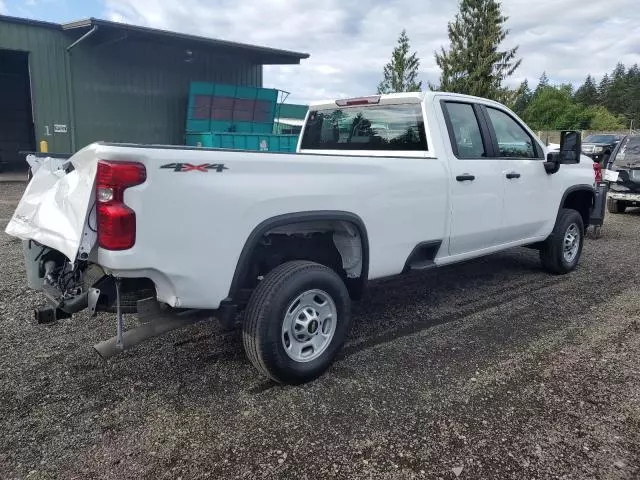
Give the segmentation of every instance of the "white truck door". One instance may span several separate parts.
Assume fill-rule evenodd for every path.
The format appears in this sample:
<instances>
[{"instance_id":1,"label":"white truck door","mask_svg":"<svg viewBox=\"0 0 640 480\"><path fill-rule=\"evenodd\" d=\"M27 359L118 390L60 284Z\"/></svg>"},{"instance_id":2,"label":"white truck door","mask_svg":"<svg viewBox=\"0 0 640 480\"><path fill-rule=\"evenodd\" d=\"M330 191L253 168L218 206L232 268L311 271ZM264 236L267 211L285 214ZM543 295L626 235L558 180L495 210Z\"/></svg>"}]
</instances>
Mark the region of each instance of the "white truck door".
<instances>
[{"instance_id":1,"label":"white truck door","mask_svg":"<svg viewBox=\"0 0 640 480\"><path fill-rule=\"evenodd\" d=\"M501 238L505 242L511 242L538 237L547 233L556 217L558 197L554 194L560 188L558 175L547 175L543 165L545 155L543 147L536 141L534 136L508 111L486 105L482 107L485 112L492 138L494 157L502 161L501 172L504 191L504 203L502 215Z\"/></svg>"},{"instance_id":2,"label":"white truck door","mask_svg":"<svg viewBox=\"0 0 640 480\"><path fill-rule=\"evenodd\" d=\"M451 147L450 164L451 216L449 255L463 254L494 246L498 241L498 234L501 224L503 186L501 176L501 161L489 156L489 134L486 124L479 121L481 114L479 104L452 99L447 101L446 97L440 102L449 135L449 143Z\"/></svg>"}]
</instances>

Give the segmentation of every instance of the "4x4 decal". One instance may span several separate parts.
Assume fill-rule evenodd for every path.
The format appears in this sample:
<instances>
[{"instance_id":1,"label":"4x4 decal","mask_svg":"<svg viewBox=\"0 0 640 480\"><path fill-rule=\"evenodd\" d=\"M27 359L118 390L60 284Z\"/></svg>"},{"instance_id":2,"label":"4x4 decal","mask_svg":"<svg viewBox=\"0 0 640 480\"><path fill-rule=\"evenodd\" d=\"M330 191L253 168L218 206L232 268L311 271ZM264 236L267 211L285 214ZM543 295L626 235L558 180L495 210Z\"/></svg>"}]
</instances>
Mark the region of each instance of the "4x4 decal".
<instances>
[{"instance_id":1,"label":"4x4 decal","mask_svg":"<svg viewBox=\"0 0 640 480\"><path fill-rule=\"evenodd\" d=\"M212 164L204 163L206 164L195 165L187 163L171 163L160 166L161 169L171 169L175 172L188 172L190 171L207 172L210 170L214 170L219 173L223 171L229 169L223 164Z\"/></svg>"}]
</instances>

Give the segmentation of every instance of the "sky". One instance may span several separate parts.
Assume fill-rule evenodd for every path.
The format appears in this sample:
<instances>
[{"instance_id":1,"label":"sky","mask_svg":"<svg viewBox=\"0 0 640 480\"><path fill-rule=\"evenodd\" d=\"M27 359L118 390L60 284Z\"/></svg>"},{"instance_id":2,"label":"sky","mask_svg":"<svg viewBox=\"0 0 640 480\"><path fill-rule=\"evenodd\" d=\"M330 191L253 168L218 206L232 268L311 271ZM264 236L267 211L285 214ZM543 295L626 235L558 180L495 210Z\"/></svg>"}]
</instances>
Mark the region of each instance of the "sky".
<instances>
[{"instance_id":1,"label":"sky","mask_svg":"<svg viewBox=\"0 0 640 480\"><path fill-rule=\"evenodd\" d=\"M265 86L290 92L289 101L304 103L315 100L357 96L374 93L381 78L383 69L402 29L406 29L413 49L420 58L420 77L425 88L428 81L438 84L439 71L434 59L434 51L448 46L447 23L453 19L459 5L456 0L282 0L0 0L0 13L55 22L64 22L93 17L171 30L215 38L310 53L311 57L294 66L266 66L264 77ZM552 82L580 84L589 73L599 79L620 61L629 66L640 61L640 10L637 0L502 0L503 13L509 17L506 27L511 31L504 43L505 49L518 44L522 65L507 83L515 85L527 78L533 86L544 70Z\"/></svg>"}]
</instances>

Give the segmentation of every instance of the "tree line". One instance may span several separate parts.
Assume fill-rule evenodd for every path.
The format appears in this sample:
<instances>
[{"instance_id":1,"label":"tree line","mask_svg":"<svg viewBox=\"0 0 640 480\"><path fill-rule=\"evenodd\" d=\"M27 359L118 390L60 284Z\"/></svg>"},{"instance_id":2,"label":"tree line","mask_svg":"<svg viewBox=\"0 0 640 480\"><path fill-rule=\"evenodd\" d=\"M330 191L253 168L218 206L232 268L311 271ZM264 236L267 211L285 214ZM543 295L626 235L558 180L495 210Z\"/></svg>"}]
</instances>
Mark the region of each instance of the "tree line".
<instances>
[{"instance_id":1,"label":"tree line","mask_svg":"<svg viewBox=\"0 0 640 480\"><path fill-rule=\"evenodd\" d=\"M551 85L544 71L536 88L532 92L526 79L516 91L511 108L533 128L543 130L581 129L600 130L619 130L629 128L633 126L640 127L640 69L636 63L628 69L623 63L618 63L611 74L605 74L599 83L589 74L582 85L574 90L572 84Z\"/></svg>"},{"instance_id":2,"label":"tree line","mask_svg":"<svg viewBox=\"0 0 640 480\"><path fill-rule=\"evenodd\" d=\"M559 130L563 129L618 130L635 126L640 129L640 69L637 64L627 67L620 62L610 74L606 74L598 83L590 73L582 84L575 91L571 84L552 85L544 71L535 89L531 89L526 79L518 88L510 88L503 83L515 72L522 62L517 56L518 47L501 50L501 45L510 31L504 27L508 18L502 14L499 0L461 0L458 12L453 21L448 23L449 48L435 52L435 60L441 71L438 85L429 83L430 89L478 96L493 99L509 106L535 130ZM410 43L407 33L403 30L393 51L391 61L384 67L383 78L378 87L378 93L384 93L422 90L422 83L417 79L420 61L416 52L411 53Z\"/></svg>"}]
</instances>

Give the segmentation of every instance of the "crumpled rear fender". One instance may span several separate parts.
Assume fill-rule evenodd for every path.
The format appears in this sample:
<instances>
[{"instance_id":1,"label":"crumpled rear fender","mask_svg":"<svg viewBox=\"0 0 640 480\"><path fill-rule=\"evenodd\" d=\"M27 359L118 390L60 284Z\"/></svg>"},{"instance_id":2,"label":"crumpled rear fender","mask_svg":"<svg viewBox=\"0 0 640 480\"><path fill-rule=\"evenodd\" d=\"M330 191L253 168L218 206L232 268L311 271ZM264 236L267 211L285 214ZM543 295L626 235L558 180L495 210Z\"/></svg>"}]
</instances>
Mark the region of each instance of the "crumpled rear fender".
<instances>
[{"instance_id":1,"label":"crumpled rear fender","mask_svg":"<svg viewBox=\"0 0 640 480\"><path fill-rule=\"evenodd\" d=\"M6 233L24 240L32 240L62 253L71 261L75 261L81 246L86 253L94 246L96 238L88 224L88 220L95 201L95 180L97 168L97 158L94 153L94 146L88 146L69 159L73 167L70 172L59 169L59 161L47 158L35 172L24 193L12 218L5 229Z\"/></svg>"}]
</instances>

